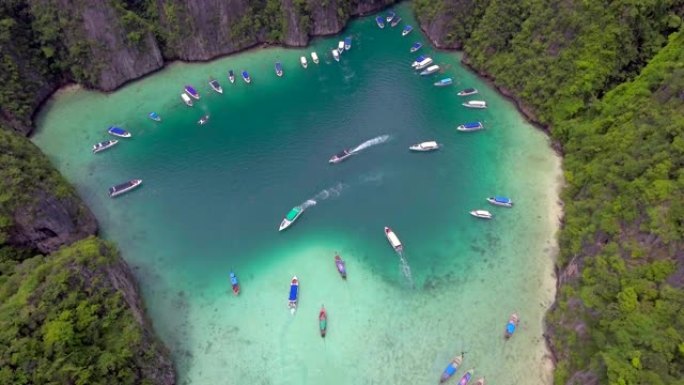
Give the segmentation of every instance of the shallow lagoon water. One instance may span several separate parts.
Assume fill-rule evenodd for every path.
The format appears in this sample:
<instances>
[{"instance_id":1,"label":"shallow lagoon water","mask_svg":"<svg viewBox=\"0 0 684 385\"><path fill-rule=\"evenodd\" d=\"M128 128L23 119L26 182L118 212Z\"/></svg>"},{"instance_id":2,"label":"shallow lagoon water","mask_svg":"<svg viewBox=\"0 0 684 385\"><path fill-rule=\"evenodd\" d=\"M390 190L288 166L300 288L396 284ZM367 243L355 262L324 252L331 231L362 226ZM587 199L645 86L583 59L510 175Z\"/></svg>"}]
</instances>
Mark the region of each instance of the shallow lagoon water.
<instances>
[{"instance_id":1,"label":"shallow lagoon water","mask_svg":"<svg viewBox=\"0 0 684 385\"><path fill-rule=\"evenodd\" d=\"M203 64L176 64L109 95L74 89L61 91L43 108L34 140L73 184L96 214L104 236L117 244L138 278L154 327L173 354L181 384L433 384L453 355L467 351L459 376L472 366L492 384L551 384L542 331L543 317L554 295L553 268L560 164L543 134L525 122L511 103L459 64L459 55L425 48L444 71L425 79L409 68L416 55L408 52L413 41L427 42L417 29L405 38L398 28L377 29L372 16L354 21L341 36L315 40L307 49L258 49ZM89 146L108 137L105 129L114 123L130 130L134 136L95 156ZM399 259L384 238L383 226L391 226L403 242L413 284L401 274ZM336 166L326 162L335 153L386 133L389 141L367 149ZM288 209L318 195L317 204L307 209L291 228L279 234L277 227ZM142 188L114 200L107 196L107 187L132 178L143 178ZM295 273L301 280L299 309L293 317L287 310L288 281ZM509 342L503 340L504 325L512 311L521 313L521 328ZM202 96L192 109L182 104L179 96L185 84L193 84ZM434 139L444 146L435 153L409 153L408 145ZM347 34L353 37L353 47L334 63L329 51ZM490 206L485 197L504 193L516 201L512 210ZM253 84L227 82L227 69L249 69ZM328 337L319 337L317 314L323 303L329 314ZM456 124L481 120L488 130L472 133L457 133ZM336 251L346 260L349 278L343 282L332 263ZM239 297L232 296L228 274L234 268L243 286ZM301 69L298 58L315 49L322 61ZM466 109L459 104L468 99L484 99L490 107L485 110ZM490 210L496 217L489 222L471 217L467 211L478 208ZM206 82L213 76L223 84L224 95L213 93ZM455 94L466 86L480 89L478 97L462 98ZM437 88L431 84L445 75L454 78L454 87ZM405 4L397 8L405 23L417 25ZM272 68L275 61L282 61L285 74L279 79ZM146 118L147 112L156 111L164 118L160 124ZM206 126L195 123L205 113L212 117Z\"/></svg>"}]
</instances>

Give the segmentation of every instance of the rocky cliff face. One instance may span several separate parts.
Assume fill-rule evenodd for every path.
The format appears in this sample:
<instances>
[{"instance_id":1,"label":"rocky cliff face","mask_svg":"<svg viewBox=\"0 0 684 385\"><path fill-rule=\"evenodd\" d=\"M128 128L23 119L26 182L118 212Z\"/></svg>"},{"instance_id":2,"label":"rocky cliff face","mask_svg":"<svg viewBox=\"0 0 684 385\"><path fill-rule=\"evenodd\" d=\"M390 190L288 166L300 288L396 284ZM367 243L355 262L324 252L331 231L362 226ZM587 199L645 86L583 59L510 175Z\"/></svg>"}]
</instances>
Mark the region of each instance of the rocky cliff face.
<instances>
[{"instance_id":1,"label":"rocky cliff face","mask_svg":"<svg viewBox=\"0 0 684 385\"><path fill-rule=\"evenodd\" d=\"M475 27L483 12L490 0L445 0L435 1L417 0L415 5L417 16L420 22L421 27L434 45L439 48L450 49L461 49Z\"/></svg>"}]
</instances>

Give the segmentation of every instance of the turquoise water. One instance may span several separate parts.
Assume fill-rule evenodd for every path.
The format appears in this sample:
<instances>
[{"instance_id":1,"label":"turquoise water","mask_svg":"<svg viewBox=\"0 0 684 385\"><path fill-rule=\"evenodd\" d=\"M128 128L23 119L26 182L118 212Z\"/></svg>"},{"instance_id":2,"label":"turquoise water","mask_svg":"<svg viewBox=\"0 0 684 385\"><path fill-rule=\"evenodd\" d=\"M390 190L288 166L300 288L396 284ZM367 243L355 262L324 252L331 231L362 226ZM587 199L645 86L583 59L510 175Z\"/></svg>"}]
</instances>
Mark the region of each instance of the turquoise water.
<instances>
[{"instance_id":1,"label":"turquoise water","mask_svg":"<svg viewBox=\"0 0 684 385\"><path fill-rule=\"evenodd\" d=\"M353 22L341 36L319 39L305 49L260 49L202 64L176 64L109 95L70 88L59 93L43 108L34 140L78 190L99 219L104 237L116 242L138 278L155 330L170 348L183 384L325 384L435 383L452 356L466 350L464 369L476 367L475 377L485 376L489 383L549 384L550 378L542 334L542 319L554 296L552 263L559 210L556 201L561 168L544 135L525 122L510 103L459 64L459 55L424 48L444 70L428 78L418 76L409 66L418 54L408 53L413 41L427 42L418 30L403 38L398 27L379 30L370 16ZM108 138L106 128L114 123L132 131L133 137L98 155L90 153L91 144ZM334 153L384 134L390 138L334 166L326 162ZM400 260L386 241L382 227L391 226L403 243L412 281L400 270ZM291 208L312 198L316 200L288 231L278 232L278 224ZM115 199L107 197L107 187L134 178L144 179L142 188ZM301 279L300 307L293 317L287 310L289 279L295 274ZM521 313L520 331L505 344L501 335L512 311ZM337 64L329 52L347 34L353 37L353 46ZM513 209L490 207L484 198L496 194L507 194L517 202ZM427 140L437 140L443 147L434 153L410 153L407 146ZM189 109L179 98L185 84L195 85L202 97ZM227 82L227 69L251 71L253 84ZM329 314L328 337L319 337L317 313L323 303ZM461 134L454 129L460 123L483 120L488 130ZM336 251L346 260L349 279L341 280L332 261ZM239 298L232 295L227 273L233 268L243 284ZM467 212L477 208L490 210L496 217L490 221L474 219ZM487 100L487 110L466 109L459 104L468 99ZM213 93L206 82L213 76L223 84L224 95ZM478 97L462 98L455 94L466 86L480 89ZM454 87L438 88L431 84L446 75L455 79ZM417 26L405 4L396 9L405 21ZM275 61L282 61L285 74L279 79L272 68ZM164 118L160 124L146 118L147 112L156 111ZM322 58L319 66L309 60L312 49ZM298 65L300 55L309 57L308 70ZM212 118L202 127L195 122L206 113Z\"/></svg>"}]
</instances>

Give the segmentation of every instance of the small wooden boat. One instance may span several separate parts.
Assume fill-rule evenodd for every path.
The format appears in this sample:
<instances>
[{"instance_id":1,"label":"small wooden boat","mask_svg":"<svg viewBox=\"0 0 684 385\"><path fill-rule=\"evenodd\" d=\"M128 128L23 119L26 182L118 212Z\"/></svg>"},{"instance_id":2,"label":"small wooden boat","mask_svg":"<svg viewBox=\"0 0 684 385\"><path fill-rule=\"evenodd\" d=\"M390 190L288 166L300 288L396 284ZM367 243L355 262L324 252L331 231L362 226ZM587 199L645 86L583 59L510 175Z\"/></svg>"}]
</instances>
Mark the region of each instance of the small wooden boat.
<instances>
[{"instance_id":1,"label":"small wooden boat","mask_svg":"<svg viewBox=\"0 0 684 385\"><path fill-rule=\"evenodd\" d=\"M190 107L194 106L193 105L193 102L189 96L185 93L182 93L181 96L181 98L186 105Z\"/></svg>"},{"instance_id":2,"label":"small wooden boat","mask_svg":"<svg viewBox=\"0 0 684 385\"><path fill-rule=\"evenodd\" d=\"M161 122L162 119L161 118L156 112L150 112L148 115L148 117L152 120L157 122Z\"/></svg>"},{"instance_id":3,"label":"small wooden boat","mask_svg":"<svg viewBox=\"0 0 684 385\"><path fill-rule=\"evenodd\" d=\"M458 383L458 385L467 385L468 383L471 379L474 373L474 369L470 369L465 373Z\"/></svg>"},{"instance_id":4,"label":"small wooden boat","mask_svg":"<svg viewBox=\"0 0 684 385\"><path fill-rule=\"evenodd\" d=\"M390 25L392 27L396 27L401 21L402 20L401 17L396 16L391 22Z\"/></svg>"},{"instance_id":5,"label":"small wooden boat","mask_svg":"<svg viewBox=\"0 0 684 385\"><path fill-rule=\"evenodd\" d=\"M491 219L494 217L493 216L489 211L483 210L472 210L474 211L470 211L470 214L478 218L487 219Z\"/></svg>"},{"instance_id":6,"label":"small wooden boat","mask_svg":"<svg viewBox=\"0 0 684 385\"><path fill-rule=\"evenodd\" d=\"M219 82L215 79L211 79L209 82L210 87L216 92L220 94L224 93L223 92L223 90Z\"/></svg>"},{"instance_id":7,"label":"small wooden boat","mask_svg":"<svg viewBox=\"0 0 684 385\"><path fill-rule=\"evenodd\" d=\"M410 25L406 25L403 29L402 32L402 36L405 36L409 34L413 29L414 28Z\"/></svg>"},{"instance_id":8,"label":"small wooden boat","mask_svg":"<svg viewBox=\"0 0 684 385\"><path fill-rule=\"evenodd\" d=\"M457 96L466 96L473 95L478 93L478 90L473 88L468 88L458 92Z\"/></svg>"},{"instance_id":9,"label":"small wooden boat","mask_svg":"<svg viewBox=\"0 0 684 385\"><path fill-rule=\"evenodd\" d=\"M513 313L509 318L505 331L504 336L506 340L510 338L514 333L518 325L520 320L518 315L517 313Z\"/></svg>"},{"instance_id":10,"label":"small wooden boat","mask_svg":"<svg viewBox=\"0 0 684 385\"><path fill-rule=\"evenodd\" d=\"M108 129L108 133L114 136L125 138L129 138L133 135L132 134L126 130L120 127L114 126L110 126Z\"/></svg>"},{"instance_id":11,"label":"small wooden boat","mask_svg":"<svg viewBox=\"0 0 684 385\"><path fill-rule=\"evenodd\" d=\"M487 108L486 101L472 100L461 104L464 106L470 108L483 109Z\"/></svg>"},{"instance_id":12,"label":"small wooden boat","mask_svg":"<svg viewBox=\"0 0 684 385\"><path fill-rule=\"evenodd\" d=\"M346 265L345 263L340 256L336 254L334 258L335 264L338 271L342 278L345 279L347 278Z\"/></svg>"},{"instance_id":13,"label":"small wooden boat","mask_svg":"<svg viewBox=\"0 0 684 385\"><path fill-rule=\"evenodd\" d=\"M230 279L233 293L237 296L240 292L240 287L237 276L236 276L234 272L231 271L230 274Z\"/></svg>"},{"instance_id":14,"label":"small wooden boat","mask_svg":"<svg viewBox=\"0 0 684 385\"><path fill-rule=\"evenodd\" d=\"M110 198L113 198L123 194L132 190L142 184L142 179L134 179L127 182L116 185L109 188L109 194Z\"/></svg>"},{"instance_id":15,"label":"small wooden boat","mask_svg":"<svg viewBox=\"0 0 684 385\"><path fill-rule=\"evenodd\" d=\"M282 77L283 75L283 70L281 62L276 62L275 65L275 70L276 74L278 77Z\"/></svg>"},{"instance_id":16,"label":"small wooden boat","mask_svg":"<svg viewBox=\"0 0 684 385\"><path fill-rule=\"evenodd\" d=\"M410 49L410 52L413 53L421 49L422 48L422 44L419 42L417 42L413 44Z\"/></svg>"},{"instance_id":17,"label":"small wooden boat","mask_svg":"<svg viewBox=\"0 0 684 385\"><path fill-rule=\"evenodd\" d=\"M288 307L290 310L291 314L295 314L297 308L298 300L298 292L299 282L297 276L293 276L291 280L290 291L289 296Z\"/></svg>"},{"instance_id":18,"label":"small wooden boat","mask_svg":"<svg viewBox=\"0 0 684 385\"><path fill-rule=\"evenodd\" d=\"M321 337L325 338L327 331L327 313L323 305L322 305L321 309L319 312L319 326Z\"/></svg>"},{"instance_id":19,"label":"small wooden boat","mask_svg":"<svg viewBox=\"0 0 684 385\"><path fill-rule=\"evenodd\" d=\"M398 238L391 228L387 227L383 227L387 238L392 247L396 250L395 251L399 252L403 251L403 246Z\"/></svg>"},{"instance_id":20,"label":"small wooden boat","mask_svg":"<svg viewBox=\"0 0 684 385\"><path fill-rule=\"evenodd\" d=\"M184 88L185 92L190 96L195 99L198 100L200 99L200 95L195 88L190 85L186 85Z\"/></svg>"},{"instance_id":21,"label":"small wooden boat","mask_svg":"<svg viewBox=\"0 0 684 385\"><path fill-rule=\"evenodd\" d=\"M92 150L93 153L97 153L105 150L112 147L118 143L118 140L109 140L101 142L100 142L93 145Z\"/></svg>"},{"instance_id":22,"label":"small wooden boat","mask_svg":"<svg viewBox=\"0 0 684 385\"><path fill-rule=\"evenodd\" d=\"M234 72L231 68L228 72L228 77L231 84L233 84L235 81L235 77Z\"/></svg>"},{"instance_id":23,"label":"small wooden boat","mask_svg":"<svg viewBox=\"0 0 684 385\"><path fill-rule=\"evenodd\" d=\"M460 354L452 359L452 360L445 369L442 374L439 382L441 383L445 382L454 375L457 371L463 360L463 354Z\"/></svg>"},{"instance_id":24,"label":"small wooden boat","mask_svg":"<svg viewBox=\"0 0 684 385\"><path fill-rule=\"evenodd\" d=\"M461 125L457 126L457 130L463 132L470 132L477 131L481 130L485 128L482 122L468 122L470 123L465 123Z\"/></svg>"},{"instance_id":25,"label":"small wooden boat","mask_svg":"<svg viewBox=\"0 0 684 385\"><path fill-rule=\"evenodd\" d=\"M383 16L377 16L375 20L379 28L383 29L385 27L385 23L383 18L381 17Z\"/></svg>"},{"instance_id":26,"label":"small wooden boat","mask_svg":"<svg viewBox=\"0 0 684 385\"><path fill-rule=\"evenodd\" d=\"M509 208L513 206L513 201L509 198L501 196L493 196L495 197L490 197L486 198L487 201L492 204L498 206L504 207L508 207Z\"/></svg>"}]
</instances>

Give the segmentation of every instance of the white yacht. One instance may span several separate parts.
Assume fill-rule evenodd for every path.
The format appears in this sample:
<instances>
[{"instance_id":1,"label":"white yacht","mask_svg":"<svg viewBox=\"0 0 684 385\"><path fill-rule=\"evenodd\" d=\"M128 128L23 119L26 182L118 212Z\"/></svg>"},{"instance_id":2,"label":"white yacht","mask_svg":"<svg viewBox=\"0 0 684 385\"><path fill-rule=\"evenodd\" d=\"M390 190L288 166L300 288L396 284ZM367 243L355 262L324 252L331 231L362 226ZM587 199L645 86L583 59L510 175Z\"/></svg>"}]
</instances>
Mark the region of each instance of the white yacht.
<instances>
[{"instance_id":1,"label":"white yacht","mask_svg":"<svg viewBox=\"0 0 684 385\"><path fill-rule=\"evenodd\" d=\"M439 144L435 141L428 141L420 143L411 146L408 148L412 151L422 152L433 151L439 149Z\"/></svg>"}]
</instances>

